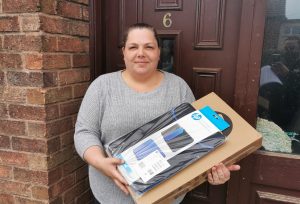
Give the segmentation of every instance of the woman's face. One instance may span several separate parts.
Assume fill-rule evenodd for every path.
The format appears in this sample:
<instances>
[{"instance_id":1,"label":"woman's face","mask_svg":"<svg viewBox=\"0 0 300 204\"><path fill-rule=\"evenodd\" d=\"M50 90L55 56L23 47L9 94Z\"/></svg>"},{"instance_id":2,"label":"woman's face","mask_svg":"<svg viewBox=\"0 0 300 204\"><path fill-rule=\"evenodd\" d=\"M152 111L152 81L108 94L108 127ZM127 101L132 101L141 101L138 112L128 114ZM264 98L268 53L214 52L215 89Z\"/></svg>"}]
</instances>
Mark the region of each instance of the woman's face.
<instances>
[{"instance_id":1,"label":"woman's face","mask_svg":"<svg viewBox=\"0 0 300 204\"><path fill-rule=\"evenodd\" d=\"M122 50L123 52L126 69L130 72L136 74L149 74L153 73L157 68L160 55L160 50L157 43L156 39L152 30L145 28L139 29L141 28L136 28L129 31L127 39L124 46Z\"/></svg>"}]
</instances>

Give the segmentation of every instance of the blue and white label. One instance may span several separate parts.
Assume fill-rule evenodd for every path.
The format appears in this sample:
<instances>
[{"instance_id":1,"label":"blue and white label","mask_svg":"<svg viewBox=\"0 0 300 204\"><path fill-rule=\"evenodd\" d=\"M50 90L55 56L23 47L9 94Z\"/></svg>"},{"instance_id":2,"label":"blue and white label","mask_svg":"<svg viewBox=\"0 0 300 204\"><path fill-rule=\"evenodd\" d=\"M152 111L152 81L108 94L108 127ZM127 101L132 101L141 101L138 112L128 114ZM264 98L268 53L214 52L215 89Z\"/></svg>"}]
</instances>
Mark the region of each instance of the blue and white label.
<instances>
[{"instance_id":1,"label":"blue and white label","mask_svg":"<svg viewBox=\"0 0 300 204\"><path fill-rule=\"evenodd\" d=\"M126 162L120 165L118 165L118 169L122 174L125 178L129 185L130 185L135 181L138 179L139 179L139 175L136 174L129 166ZM121 156L123 155L117 155L116 157L123 160L125 159Z\"/></svg>"},{"instance_id":2,"label":"blue and white label","mask_svg":"<svg viewBox=\"0 0 300 204\"><path fill-rule=\"evenodd\" d=\"M205 106L205 107L199 110L205 117L221 131L222 131L229 127L230 125L212 109L208 106Z\"/></svg>"}]
</instances>

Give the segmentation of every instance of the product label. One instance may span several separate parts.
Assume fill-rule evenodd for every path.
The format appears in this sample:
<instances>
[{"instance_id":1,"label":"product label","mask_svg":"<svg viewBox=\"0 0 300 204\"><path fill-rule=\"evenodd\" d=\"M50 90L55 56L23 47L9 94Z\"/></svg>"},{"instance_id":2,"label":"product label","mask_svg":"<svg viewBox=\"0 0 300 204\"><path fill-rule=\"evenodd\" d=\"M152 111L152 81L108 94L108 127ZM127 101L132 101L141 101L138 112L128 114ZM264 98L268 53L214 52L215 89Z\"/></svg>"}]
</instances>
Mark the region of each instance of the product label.
<instances>
[{"instance_id":1,"label":"product label","mask_svg":"<svg viewBox=\"0 0 300 204\"><path fill-rule=\"evenodd\" d=\"M147 155L149 156L144 157L142 160L138 161L136 165L134 165L134 168L137 174L140 176L144 183L146 183L154 176L160 173L169 167L171 166L158 150L157 150Z\"/></svg>"}]
</instances>

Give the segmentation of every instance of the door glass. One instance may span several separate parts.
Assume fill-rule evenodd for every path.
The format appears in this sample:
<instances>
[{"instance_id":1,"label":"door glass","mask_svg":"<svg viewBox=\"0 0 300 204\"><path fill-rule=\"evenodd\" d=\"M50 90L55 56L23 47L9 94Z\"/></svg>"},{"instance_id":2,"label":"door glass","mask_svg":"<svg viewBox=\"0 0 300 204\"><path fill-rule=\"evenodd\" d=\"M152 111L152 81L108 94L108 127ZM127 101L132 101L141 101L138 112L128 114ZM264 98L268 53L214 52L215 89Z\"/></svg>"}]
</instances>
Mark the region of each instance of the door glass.
<instances>
[{"instance_id":1,"label":"door glass","mask_svg":"<svg viewBox=\"0 0 300 204\"><path fill-rule=\"evenodd\" d=\"M263 134L263 148L268 151L300 154L300 64L300 0L267 0L266 17L264 43L261 68L260 85L258 100L258 108L257 129Z\"/></svg>"},{"instance_id":2,"label":"door glass","mask_svg":"<svg viewBox=\"0 0 300 204\"><path fill-rule=\"evenodd\" d=\"M160 69L169 72L174 73L174 47L175 39L173 38L164 38L160 37L159 40L160 40L161 54L160 58L159 67Z\"/></svg>"}]
</instances>

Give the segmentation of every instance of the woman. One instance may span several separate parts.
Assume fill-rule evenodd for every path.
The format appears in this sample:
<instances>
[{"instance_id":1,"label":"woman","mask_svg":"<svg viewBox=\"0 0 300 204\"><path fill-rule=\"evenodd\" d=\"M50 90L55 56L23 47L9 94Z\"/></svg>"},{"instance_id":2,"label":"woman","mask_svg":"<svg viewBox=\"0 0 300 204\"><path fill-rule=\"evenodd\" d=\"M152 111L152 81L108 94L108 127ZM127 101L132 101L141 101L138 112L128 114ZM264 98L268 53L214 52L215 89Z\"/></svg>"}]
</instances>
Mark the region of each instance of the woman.
<instances>
[{"instance_id":1,"label":"woman","mask_svg":"<svg viewBox=\"0 0 300 204\"><path fill-rule=\"evenodd\" d=\"M115 158L108 158L104 152L104 145L117 138L131 131L164 113L174 107L184 102L192 103L195 99L190 89L184 80L175 75L158 70L157 67L160 55L156 30L148 24L140 23L131 26L125 35L124 40L124 44L122 49L126 68L124 70L111 73L100 76L90 85L82 102L76 124L75 136L74 137L76 150L79 154L89 165L89 176L91 189L95 197L100 203L107 204L130 204L134 202L128 194L128 190L126 181L117 170L116 166L122 164L122 160ZM234 165L227 168L222 163L213 168L211 173L208 174L208 179L211 184L221 184L226 182L230 176L230 170L238 170L240 166Z\"/></svg>"}]
</instances>

